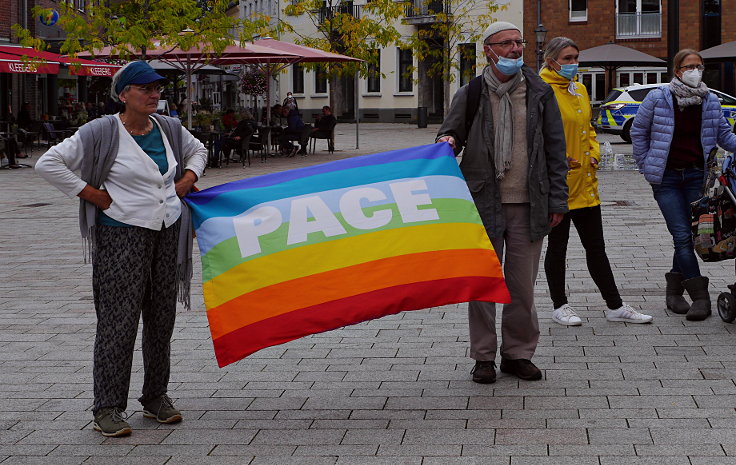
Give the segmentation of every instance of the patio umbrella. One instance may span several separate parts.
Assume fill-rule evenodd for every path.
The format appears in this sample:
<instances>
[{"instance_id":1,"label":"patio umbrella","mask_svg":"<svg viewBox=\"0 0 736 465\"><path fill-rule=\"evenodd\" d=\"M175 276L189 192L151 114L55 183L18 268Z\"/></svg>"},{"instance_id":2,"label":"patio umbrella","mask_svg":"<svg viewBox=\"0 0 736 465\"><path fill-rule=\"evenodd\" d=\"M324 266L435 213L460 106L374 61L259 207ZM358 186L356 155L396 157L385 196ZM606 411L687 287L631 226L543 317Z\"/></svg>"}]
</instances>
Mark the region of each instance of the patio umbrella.
<instances>
[{"instance_id":1,"label":"patio umbrella","mask_svg":"<svg viewBox=\"0 0 736 465\"><path fill-rule=\"evenodd\" d=\"M262 60L295 60L297 56L252 44L248 44L244 47L229 45L221 52L216 54L203 45L185 50L180 48L160 47L156 44L158 48L148 49L145 54L151 59L159 60L186 74L187 86L187 126L190 130L192 125L191 98L191 88L192 74L208 65L246 63ZM102 49L96 50L93 54L89 52L82 52L78 56L97 56L118 57L119 53L109 46Z\"/></svg>"},{"instance_id":2,"label":"patio umbrella","mask_svg":"<svg viewBox=\"0 0 736 465\"><path fill-rule=\"evenodd\" d=\"M184 72L172 64L161 60L151 60L147 63L155 70L160 73L163 72L171 72L179 74ZM224 69L211 65L204 65L197 70L195 74L212 74L212 75L229 74Z\"/></svg>"},{"instance_id":3,"label":"patio umbrella","mask_svg":"<svg viewBox=\"0 0 736 465\"><path fill-rule=\"evenodd\" d=\"M255 41L254 44L265 48L298 57L293 60L252 62L258 65L265 73L267 78L267 121L270 121L271 102L270 83L273 75L279 72L289 65L296 63L315 63L338 62L359 62L363 60L310 47L277 40L272 38L266 37ZM358 87L356 82L356 103L355 107L356 117L356 148L358 148L359 114L359 108L357 94ZM356 81L358 78L356 73Z\"/></svg>"},{"instance_id":4,"label":"patio umbrella","mask_svg":"<svg viewBox=\"0 0 736 465\"><path fill-rule=\"evenodd\" d=\"M719 61L731 61L736 60L736 41L733 41L715 46L701 51L700 53L704 60Z\"/></svg>"},{"instance_id":5,"label":"patio umbrella","mask_svg":"<svg viewBox=\"0 0 736 465\"><path fill-rule=\"evenodd\" d=\"M617 68L625 66L655 66L666 67L666 62L659 58L631 48L611 43L580 51L579 58L580 65L585 66L598 66L606 69L606 94L609 92L613 78L613 74Z\"/></svg>"}]
</instances>

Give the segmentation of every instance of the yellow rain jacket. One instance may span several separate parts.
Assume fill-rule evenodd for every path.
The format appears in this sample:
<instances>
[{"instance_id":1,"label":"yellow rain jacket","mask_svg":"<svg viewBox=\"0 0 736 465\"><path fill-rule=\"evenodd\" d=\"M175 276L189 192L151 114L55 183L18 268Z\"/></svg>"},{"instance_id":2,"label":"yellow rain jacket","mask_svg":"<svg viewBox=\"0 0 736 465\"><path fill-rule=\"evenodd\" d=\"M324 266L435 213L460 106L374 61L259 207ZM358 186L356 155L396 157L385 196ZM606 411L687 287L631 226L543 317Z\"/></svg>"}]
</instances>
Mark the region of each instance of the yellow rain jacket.
<instances>
[{"instance_id":1,"label":"yellow rain jacket","mask_svg":"<svg viewBox=\"0 0 736 465\"><path fill-rule=\"evenodd\" d=\"M541 78L552 87L559 106L563 122L566 144L566 153L569 163L569 170L567 176L567 180L569 191L568 205L570 210L596 206L600 204L598 192L597 170L590 162L591 158L600 161L600 150L595 131L591 124L591 118L592 112L588 92L583 84L575 81L575 91L578 96L572 94L568 89L570 81L549 68L544 68L540 73Z\"/></svg>"}]
</instances>

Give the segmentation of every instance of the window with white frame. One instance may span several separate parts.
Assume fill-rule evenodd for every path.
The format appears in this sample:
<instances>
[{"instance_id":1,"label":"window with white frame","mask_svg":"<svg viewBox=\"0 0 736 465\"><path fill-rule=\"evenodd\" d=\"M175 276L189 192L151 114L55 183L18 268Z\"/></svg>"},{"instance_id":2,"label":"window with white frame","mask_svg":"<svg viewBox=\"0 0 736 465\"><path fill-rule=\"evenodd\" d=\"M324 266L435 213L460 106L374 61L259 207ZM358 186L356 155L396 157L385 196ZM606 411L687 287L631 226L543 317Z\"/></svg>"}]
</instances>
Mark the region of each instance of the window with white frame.
<instances>
[{"instance_id":1,"label":"window with white frame","mask_svg":"<svg viewBox=\"0 0 736 465\"><path fill-rule=\"evenodd\" d=\"M381 89L381 75L380 62L381 56L380 49L373 49L371 52L372 56L371 60L368 64L368 75L366 81L366 89L367 93L380 93Z\"/></svg>"},{"instance_id":2,"label":"window with white frame","mask_svg":"<svg viewBox=\"0 0 736 465\"><path fill-rule=\"evenodd\" d=\"M411 49L405 49L397 48L398 58L398 92L413 92L413 53Z\"/></svg>"},{"instance_id":3,"label":"window with white frame","mask_svg":"<svg viewBox=\"0 0 736 465\"><path fill-rule=\"evenodd\" d=\"M569 0L569 19L571 22L582 21L587 21L587 0Z\"/></svg>"},{"instance_id":4,"label":"window with white frame","mask_svg":"<svg viewBox=\"0 0 736 465\"><path fill-rule=\"evenodd\" d=\"M616 22L617 26L616 33L617 38L660 37L662 28L662 13L661 0L616 0Z\"/></svg>"},{"instance_id":5,"label":"window with white frame","mask_svg":"<svg viewBox=\"0 0 736 465\"><path fill-rule=\"evenodd\" d=\"M298 64L292 64L292 94L304 94L304 70L302 66Z\"/></svg>"}]
</instances>

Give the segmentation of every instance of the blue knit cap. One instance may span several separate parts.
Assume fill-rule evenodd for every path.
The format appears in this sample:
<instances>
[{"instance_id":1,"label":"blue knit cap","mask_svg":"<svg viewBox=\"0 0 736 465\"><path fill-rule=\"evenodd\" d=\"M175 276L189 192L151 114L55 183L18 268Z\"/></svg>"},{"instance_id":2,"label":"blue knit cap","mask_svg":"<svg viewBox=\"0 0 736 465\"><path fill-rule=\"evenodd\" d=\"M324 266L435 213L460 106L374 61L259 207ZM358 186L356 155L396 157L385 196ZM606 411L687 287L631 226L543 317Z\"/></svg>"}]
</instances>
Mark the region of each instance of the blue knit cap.
<instances>
[{"instance_id":1,"label":"blue knit cap","mask_svg":"<svg viewBox=\"0 0 736 465\"><path fill-rule=\"evenodd\" d=\"M156 73L154 69L145 61L136 61L131 63L123 69L115 88L116 94L120 94L127 85L134 84L143 85L158 81L166 81L166 78Z\"/></svg>"}]
</instances>

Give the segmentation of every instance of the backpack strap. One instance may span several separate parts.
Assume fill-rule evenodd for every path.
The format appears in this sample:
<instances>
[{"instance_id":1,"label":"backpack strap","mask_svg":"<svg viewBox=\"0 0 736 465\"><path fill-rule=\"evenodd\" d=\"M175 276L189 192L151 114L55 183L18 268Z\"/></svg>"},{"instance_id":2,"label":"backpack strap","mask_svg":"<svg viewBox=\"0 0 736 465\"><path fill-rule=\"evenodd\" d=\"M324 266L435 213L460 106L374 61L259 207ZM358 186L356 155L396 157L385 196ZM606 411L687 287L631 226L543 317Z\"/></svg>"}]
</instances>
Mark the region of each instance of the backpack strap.
<instances>
[{"instance_id":1,"label":"backpack strap","mask_svg":"<svg viewBox=\"0 0 736 465\"><path fill-rule=\"evenodd\" d=\"M482 88L482 75L472 78L468 85L468 93L466 107L465 123L466 135L468 134L473 122L475 115L477 112L481 96Z\"/></svg>"}]
</instances>

